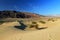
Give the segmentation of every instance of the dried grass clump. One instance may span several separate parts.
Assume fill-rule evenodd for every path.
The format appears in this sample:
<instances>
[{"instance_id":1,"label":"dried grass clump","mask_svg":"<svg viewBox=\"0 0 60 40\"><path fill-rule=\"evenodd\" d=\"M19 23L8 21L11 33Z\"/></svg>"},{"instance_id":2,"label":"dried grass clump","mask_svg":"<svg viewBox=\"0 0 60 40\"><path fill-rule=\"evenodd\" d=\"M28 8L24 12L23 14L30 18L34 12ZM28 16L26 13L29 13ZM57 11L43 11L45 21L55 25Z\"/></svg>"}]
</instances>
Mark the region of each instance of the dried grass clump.
<instances>
[{"instance_id":1,"label":"dried grass clump","mask_svg":"<svg viewBox=\"0 0 60 40\"><path fill-rule=\"evenodd\" d=\"M48 21L50 21L54 22L55 20L52 18L48 19Z\"/></svg>"},{"instance_id":2,"label":"dried grass clump","mask_svg":"<svg viewBox=\"0 0 60 40\"><path fill-rule=\"evenodd\" d=\"M2 24L6 22L7 21L0 21L0 24Z\"/></svg>"},{"instance_id":3,"label":"dried grass clump","mask_svg":"<svg viewBox=\"0 0 60 40\"><path fill-rule=\"evenodd\" d=\"M32 25L31 23L30 28L37 28L38 26L37 22L32 22Z\"/></svg>"},{"instance_id":4,"label":"dried grass clump","mask_svg":"<svg viewBox=\"0 0 60 40\"><path fill-rule=\"evenodd\" d=\"M39 21L40 23L45 24L47 22L43 21Z\"/></svg>"}]
</instances>

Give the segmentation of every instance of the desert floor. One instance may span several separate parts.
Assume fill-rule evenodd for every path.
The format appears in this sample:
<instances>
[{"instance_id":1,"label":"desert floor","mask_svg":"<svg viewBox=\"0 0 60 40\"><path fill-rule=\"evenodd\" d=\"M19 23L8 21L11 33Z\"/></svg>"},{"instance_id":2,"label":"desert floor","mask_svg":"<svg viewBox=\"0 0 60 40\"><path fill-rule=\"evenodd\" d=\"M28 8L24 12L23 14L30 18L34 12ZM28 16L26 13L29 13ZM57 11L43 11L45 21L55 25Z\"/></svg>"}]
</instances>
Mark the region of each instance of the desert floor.
<instances>
[{"instance_id":1,"label":"desert floor","mask_svg":"<svg viewBox=\"0 0 60 40\"><path fill-rule=\"evenodd\" d=\"M47 29L37 30L28 30L24 31L19 29L14 28L14 25L19 25L19 23L18 22L14 22L4 23L1 25L0 26L0 40L60 40L60 19L58 19L54 22L52 22L50 21L43 25L40 26L44 26L49 27Z\"/></svg>"}]
</instances>

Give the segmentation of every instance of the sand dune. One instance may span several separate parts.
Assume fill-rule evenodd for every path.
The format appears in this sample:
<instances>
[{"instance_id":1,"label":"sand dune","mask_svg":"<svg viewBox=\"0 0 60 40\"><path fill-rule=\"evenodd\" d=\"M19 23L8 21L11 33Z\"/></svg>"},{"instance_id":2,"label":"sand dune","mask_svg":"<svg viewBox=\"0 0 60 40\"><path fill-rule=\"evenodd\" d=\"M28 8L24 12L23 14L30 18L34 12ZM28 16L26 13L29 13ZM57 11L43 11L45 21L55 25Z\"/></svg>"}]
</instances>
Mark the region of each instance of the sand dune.
<instances>
[{"instance_id":1,"label":"sand dune","mask_svg":"<svg viewBox=\"0 0 60 40\"><path fill-rule=\"evenodd\" d=\"M60 31L60 19L56 20L58 21L52 22L48 22L45 24L40 26L45 26L49 28L42 30L44 29L40 30L36 30L32 31L28 30L24 31L19 29L14 28L13 26L18 25L20 24L17 22L10 22L12 23L8 22L10 23L5 23L1 25L0 26L0 40L60 40L60 34L59 36L60 32L59 29Z\"/></svg>"}]
</instances>

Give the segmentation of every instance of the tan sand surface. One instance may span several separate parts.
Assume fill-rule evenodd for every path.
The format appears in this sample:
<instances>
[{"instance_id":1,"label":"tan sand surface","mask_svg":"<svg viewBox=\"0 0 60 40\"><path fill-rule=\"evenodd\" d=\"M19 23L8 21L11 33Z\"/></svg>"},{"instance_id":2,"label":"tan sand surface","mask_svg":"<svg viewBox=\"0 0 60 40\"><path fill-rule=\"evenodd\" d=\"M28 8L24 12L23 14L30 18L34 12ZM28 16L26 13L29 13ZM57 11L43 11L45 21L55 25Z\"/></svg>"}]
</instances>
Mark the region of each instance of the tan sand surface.
<instances>
[{"instance_id":1,"label":"tan sand surface","mask_svg":"<svg viewBox=\"0 0 60 40\"><path fill-rule=\"evenodd\" d=\"M12 23L8 22L10 23L5 23L1 25L0 26L0 40L60 40L60 19L56 20L58 21L52 22L48 22L45 24L41 26L45 26L49 28L45 29L39 30L30 31L30 30L23 31L19 29L14 28L13 26L18 25L20 24L16 22L10 22Z\"/></svg>"}]
</instances>

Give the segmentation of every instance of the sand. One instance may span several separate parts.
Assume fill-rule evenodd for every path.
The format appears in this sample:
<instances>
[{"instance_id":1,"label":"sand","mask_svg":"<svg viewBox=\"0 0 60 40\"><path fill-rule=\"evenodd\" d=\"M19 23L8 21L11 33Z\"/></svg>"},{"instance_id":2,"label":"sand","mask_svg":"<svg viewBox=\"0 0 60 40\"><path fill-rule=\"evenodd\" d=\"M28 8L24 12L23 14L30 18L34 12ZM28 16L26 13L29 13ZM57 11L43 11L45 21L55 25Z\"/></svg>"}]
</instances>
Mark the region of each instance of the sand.
<instances>
[{"instance_id":1,"label":"sand","mask_svg":"<svg viewBox=\"0 0 60 40\"><path fill-rule=\"evenodd\" d=\"M37 30L32 31L28 30L24 31L19 29L14 28L15 25L19 25L19 23L17 22L13 22L5 23L1 25L0 26L0 40L60 40L60 19L56 20L58 21L52 22L50 21L45 24L40 25L42 26L49 27L47 29Z\"/></svg>"}]
</instances>

